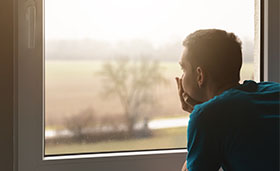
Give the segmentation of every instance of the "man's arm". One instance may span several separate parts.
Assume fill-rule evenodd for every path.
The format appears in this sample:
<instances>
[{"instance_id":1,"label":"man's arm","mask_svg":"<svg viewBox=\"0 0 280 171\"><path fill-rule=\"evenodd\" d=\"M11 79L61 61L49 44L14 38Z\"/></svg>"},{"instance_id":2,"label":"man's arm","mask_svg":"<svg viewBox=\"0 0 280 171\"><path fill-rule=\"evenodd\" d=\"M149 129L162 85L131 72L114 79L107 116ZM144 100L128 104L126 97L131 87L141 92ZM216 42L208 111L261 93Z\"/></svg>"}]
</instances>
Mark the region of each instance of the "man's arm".
<instances>
[{"instance_id":1,"label":"man's arm","mask_svg":"<svg viewBox=\"0 0 280 171\"><path fill-rule=\"evenodd\" d=\"M211 171L215 171L219 170L221 163L221 142L217 132L215 123L209 123L212 121L208 121L204 118L197 118L196 116L199 115L199 111L194 110L192 114L192 115L196 115L192 117L191 117L189 122L188 129L188 146L187 163L187 167L189 171L203 171L207 170Z\"/></svg>"},{"instance_id":2,"label":"man's arm","mask_svg":"<svg viewBox=\"0 0 280 171\"><path fill-rule=\"evenodd\" d=\"M188 171L187 166L187 161L185 161L181 170L182 171Z\"/></svg>"},{"instance_id":3,"label":"man's arm","mask_svg":"<svg viewBox=\"0 0 280 171\"><path fill-rule=\"evenodd\" d=\"M181 79L177 77L175 78L176 80L177 86L178 88L178 92L182 108L184 111L189 112L191 113L194 107L194 106L191 105L186 102L184 98L184 92L182 86L182 79ZM185 161L182 167L181 171L188 171L187 166L187 161Z\"/></svg>"},{"instance_id":4,"label":"man's arm","mask_svg":"<svg viewBox=\"0 0 280 171\"><path fill-rule=\"evenodd\" d=\"M207 131L209 129L199 129L197 124L193 118L189 123L188 130L188 149L189 151L187 157L187 161L185 161L183 166L181 170L184 171L210 170L214 170L212 169L218 170L220 166L217 156L213 157L212 154L218 154L217 150L218 152L219 147L216 147L217 143L214 142L218 140L219 139L217 139L213 141L210 139L213 139L215 134L211 135L210 131L211 129L210 128L208 134ZM192 113L194 109L194 105L187 102L185 99L184 95L185 93L182 87L182 79L176 77L176 80L178 88L178 92L182 107L182 109L188 112ZM212 157L210 160L207 156L208 152L209 153L209 157ZM203 153L202 149L206 149ZM199 130L199 134L197 134L198 129Z\"/></svg>"}]
</instances>

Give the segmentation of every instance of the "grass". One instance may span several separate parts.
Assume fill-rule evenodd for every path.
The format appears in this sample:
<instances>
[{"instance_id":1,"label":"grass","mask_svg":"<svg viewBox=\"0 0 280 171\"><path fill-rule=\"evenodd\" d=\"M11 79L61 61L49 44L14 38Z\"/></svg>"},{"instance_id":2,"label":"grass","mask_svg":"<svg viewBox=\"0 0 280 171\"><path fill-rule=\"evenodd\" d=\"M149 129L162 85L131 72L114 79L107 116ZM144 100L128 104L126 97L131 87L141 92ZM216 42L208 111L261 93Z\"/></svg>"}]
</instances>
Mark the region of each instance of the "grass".
<instances>
[{"instance_id":1,"label":"grass","mask_svg":"<svg viewBox=\"0 0 280 171\"><path fill-rule=\"evenodd\" d=\"M63 125L65 117L75 114L84 109L90 107L94 110L96 115L121 115L123 112L119 101L114 97L104 98L99 94L104 84L96 73L100 68L102 63L101 61L46 61L46 87L45 91L46 97L45 101L46 119L46 128L52 130L64 129ZM132 150L170 148L186 147L186 128L175 128L173 129L163 129L154 131L154 136L149 138L135 139L131 139L123 141L114 140L110 141L87 144L62 144L48 145L46 148L46 154L62 154L90 152L123 151ZM177 62L162 62L161 64L164 69L164 74L169 81L168 85L157 88L158 101L157 105L153 107L153 111L148 114L151 119L170 118L186 115L179 106L181 106L177 95L177 87L174 78L183 74ZM241 72L241 80L251 79L254 72L254 65L252 64L244 63Z\"/></svg>"},{"instance_id":2,"label":"grass","mask_svg":"<svg viewBox=\"0 0 280 171\"><path fill-rule=\"evenodd\" d=\"M92 108L95 112L95 116L114 115L121 115L123 112L120 102L114 95L106 98L101 95L101 92L105 83L103 81L96 73L100 70L102 62L100 61L46 61L46 89L45 87L46 95L45 103L46 115L46 124L48 125L52 123L63 123L65 117L78 113L88 107ZM157 87L155 91L158 97L157 106L152 108L153 111L149 113L149 117L162 116L184 115L184 114L180 108L179 100L177 96L177 89L174 77L181 74L180 68L176 62L164 62L162 65L164 73L163 73L169 81L169 84Z\"/></svg>"},{"instance_id":3,"label":"grass","mask_svg":"<svg viewBox=\"0 0 280 171\"><path fill-rule=\"evenodd\" d=\"M125 151L145 150L154 149L159 149L182 148L186 147L186 127L179 127L181 128L163 129L154 131L154 136L148 138L132 139L125 140L119 141L121 140L115 140L103 142L94 143L74 144L64 144L46 145L46 149L45 151L46 155L62 154L85 153L93 152L94 153L102 152Z\"/></svg>"},{"instance_id":4,"label":"grass","mask_svg":"<svg viewBox=\"0 0 280 171\"><path fill-rule=\"evenodd\" d=\"M107 115L119 115L123 113L119 100L114 95L106 98L102 96L100 92L102 91L104 84L102 79L96 74L100 69L102 65L102 61L46 61L46 73L45 82L46 80L45 93L46 97L45 99L46 119L47 125L53 123L58 122L63 123L63 120L68 116L79 113L80 111L90 107L94 110L96 115L102 116ZM149 113L149 117L155 117L180 115L184 115L180 107L179 100L177 96L177 86L174 78L181 75L182 73L178 64L175 60L174 62L162 62L161 64L163 68L163 73L168 80L168 84L164 86L159 86L155 91L157 95L157 106L153 107L153 111ZM244 63L241 72L241 80L253 78L252 77L254 69L254 65ZM114 111L110 110L114 108Z\"/></svg>"}]
</instances>

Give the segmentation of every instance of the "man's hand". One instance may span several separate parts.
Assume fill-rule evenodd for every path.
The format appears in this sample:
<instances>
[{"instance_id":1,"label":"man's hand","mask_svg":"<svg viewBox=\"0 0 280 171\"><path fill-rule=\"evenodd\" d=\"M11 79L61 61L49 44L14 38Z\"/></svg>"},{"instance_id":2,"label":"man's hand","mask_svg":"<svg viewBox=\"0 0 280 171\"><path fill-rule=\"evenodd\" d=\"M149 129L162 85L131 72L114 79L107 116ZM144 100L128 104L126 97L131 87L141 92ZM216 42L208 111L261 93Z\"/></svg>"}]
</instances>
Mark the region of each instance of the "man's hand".
<instances>
[{"instance_id":1,"label":"man's hand","mask_svg":"<svg viewBox=\"0 0 280 171\"><path fill-rule=\"evenodd\" d=\"M188 171L187 167L186 166L187 162L186 160L181 170L182 171Z\"/></svg>"},{"instance_id":2,"label":"man's hand","mask_svg":"<svg viewBox=\"0 0 280 171\"><path fill-rule=\"evenodd\" d=\"M182 109L186 111L191 113L192 112L194 107L190 104L186 102L184 97L187 95L185 94L182 86L182 79L177 77L176 77L177 87L178 85L178 91L182 107Z\"/></svg>"}]
</instances>

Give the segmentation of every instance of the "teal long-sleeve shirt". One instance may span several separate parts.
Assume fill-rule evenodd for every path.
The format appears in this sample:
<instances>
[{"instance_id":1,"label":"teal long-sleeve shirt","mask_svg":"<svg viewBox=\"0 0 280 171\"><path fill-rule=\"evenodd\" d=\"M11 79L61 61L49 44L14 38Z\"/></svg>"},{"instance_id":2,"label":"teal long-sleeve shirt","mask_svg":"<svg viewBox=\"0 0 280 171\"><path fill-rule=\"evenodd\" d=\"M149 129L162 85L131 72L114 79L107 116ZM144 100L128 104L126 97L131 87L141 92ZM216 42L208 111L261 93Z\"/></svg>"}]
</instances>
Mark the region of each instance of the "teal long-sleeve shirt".
<instances>
[{"instance_id":1,"label":"teal long-sleeve shirt","mask_svg":"<svg viewBox=\"0 0 280 171\"><path fill-rule=\"evenodd\" d=\"M208 101L202 104L196 105L190 116L188 127L188 141L187 146L188 150L187 161L187 167L189 171L216 171L221 167L226 171L279 171L279 130L280 108L280 84L272 82L265 82L257 83L253 81L245 81L243 84L228 90Z\"/></svg>"}]
</instances>

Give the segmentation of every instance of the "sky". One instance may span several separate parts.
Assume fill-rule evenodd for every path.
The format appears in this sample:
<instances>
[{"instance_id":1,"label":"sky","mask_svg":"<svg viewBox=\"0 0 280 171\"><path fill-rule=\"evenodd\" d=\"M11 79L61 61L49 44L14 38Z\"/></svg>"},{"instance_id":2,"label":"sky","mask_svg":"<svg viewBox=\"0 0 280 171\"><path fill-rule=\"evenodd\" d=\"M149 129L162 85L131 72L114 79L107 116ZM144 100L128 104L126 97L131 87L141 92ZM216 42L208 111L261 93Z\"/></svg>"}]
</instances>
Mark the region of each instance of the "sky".
<instances>
[{"instance_id":1,"label":"sky","mask_svg":"<svg viewBox=\"0 0 280 171\"><path fill-rule=\"evenodd\" d=\"M136 39L150 41L153 45L158 46L165 44L171 41L183 40L188 34L198 29L213 28L224 29L230 32L236 33L241 39L245 37L251 39L254 37L254 0L176 0L45 0L45 39L92 39L106 41L110 43L115 43L123 41L138 40Z\"/></svg>"}]
</instances>

